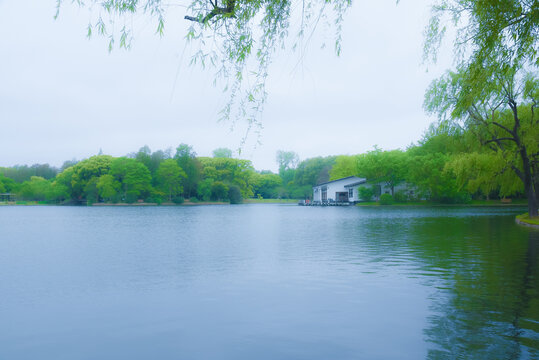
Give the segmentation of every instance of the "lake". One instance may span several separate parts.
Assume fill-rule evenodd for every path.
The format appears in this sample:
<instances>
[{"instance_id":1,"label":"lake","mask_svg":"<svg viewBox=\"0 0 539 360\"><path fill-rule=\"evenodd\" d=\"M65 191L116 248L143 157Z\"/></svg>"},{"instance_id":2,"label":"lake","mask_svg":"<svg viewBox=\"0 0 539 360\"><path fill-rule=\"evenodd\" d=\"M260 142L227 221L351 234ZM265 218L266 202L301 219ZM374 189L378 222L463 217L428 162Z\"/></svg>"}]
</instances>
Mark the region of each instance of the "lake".
<instances>
[{"instance_id":1,"label":"lake","mask_svg":"<svg viewBox=\"0 0 539 360\"><path fill-rule=\"evenodd\" d=\"M526 210L522 208L396 207L305 207L286 205L241 205L229 206L131 207L92 207L0 206L0 359L437 359L465 358L486 359L539 359L539 231L515 225L513 216Z\"/></svg>"}]
</instances>

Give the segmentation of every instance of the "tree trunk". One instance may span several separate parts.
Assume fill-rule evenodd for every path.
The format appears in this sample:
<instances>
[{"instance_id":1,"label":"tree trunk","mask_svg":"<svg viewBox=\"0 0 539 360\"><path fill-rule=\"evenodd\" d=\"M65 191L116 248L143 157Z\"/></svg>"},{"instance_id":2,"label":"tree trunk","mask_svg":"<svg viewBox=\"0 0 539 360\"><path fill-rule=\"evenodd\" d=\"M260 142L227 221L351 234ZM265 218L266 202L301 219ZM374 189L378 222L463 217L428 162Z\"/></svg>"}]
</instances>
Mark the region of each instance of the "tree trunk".
<instances>
[{"instance_id":1,"label":"tree trunk","mask_svg":"<svg viewBox=\"0 0 539 360\"><path fill-rule=\"evenodd\" d=\"M528 155L525 147L521 147L520 153L523 163L524 185L527 198L528 202L528 213L530 217L534 217L538 216L538 203L535 188L534 180L532 176L531 167Z\"/></svg>"}]
</instances>

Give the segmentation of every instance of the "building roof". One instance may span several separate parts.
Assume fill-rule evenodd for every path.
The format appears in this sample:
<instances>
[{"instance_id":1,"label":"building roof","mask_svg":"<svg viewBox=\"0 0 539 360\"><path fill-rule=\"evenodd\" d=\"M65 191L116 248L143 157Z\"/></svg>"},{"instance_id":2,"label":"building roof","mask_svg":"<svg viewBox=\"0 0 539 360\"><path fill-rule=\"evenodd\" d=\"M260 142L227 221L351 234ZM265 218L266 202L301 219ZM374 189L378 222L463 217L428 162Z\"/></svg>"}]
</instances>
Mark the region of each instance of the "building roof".
<instances>
[{"instance_id":1,"label":"building roof","mask_svg":"<svg viewBox=\"0 0 539 360\"><path fill-rule=\"evenodd\" d=\"M352 186L355 184L360 184L366 182L366 180L365 178L361 178L354 176L351 176L339 179L338 179L331 181L318 184L313 187L316 187L340 181L350 179L357 179L357 181L353 184L345 185L348 186Z\"/></svg>"},{"instance_id":2,"label":"building roof","mask_svg":"<svg viewBox=\"0 0 539 360\"><path fill-rule=\"evenodd\" d=\"M343 187L347 188L345 187L351 187L366 183L366 179L365 178L361 178L361 180L350 184L348 184Z\"/></svg>"}]
</instances>

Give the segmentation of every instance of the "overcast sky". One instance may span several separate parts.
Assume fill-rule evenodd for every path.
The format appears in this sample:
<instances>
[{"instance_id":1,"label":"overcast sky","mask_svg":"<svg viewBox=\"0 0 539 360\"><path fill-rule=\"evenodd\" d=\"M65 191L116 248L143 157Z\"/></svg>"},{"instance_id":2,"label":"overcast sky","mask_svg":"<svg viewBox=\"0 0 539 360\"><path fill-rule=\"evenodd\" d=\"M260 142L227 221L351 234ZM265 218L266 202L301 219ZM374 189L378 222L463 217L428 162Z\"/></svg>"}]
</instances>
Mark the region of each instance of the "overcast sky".
<instances>
[{"instance_id":1,"label":"overcast sky","mask_svg":"<svg viewBox=\"0 0 539 360\"><path fill-rule=\"evenodd\" d=\"M153 150L165 149L183 143L191 144L199 155L208 156L217 147L239 148L245 129L241 123L231 130L231 123L216 121L227 96L212 84L214 70L187 66L192 48L184 40L187 24L182 18L186 10L178 6L168 13L164 38L154 36L155 23L143 18L137 20L133 45L131 51L119 50L108 53L106 40L98 37L87 40L86 35L89 13L65 2L58 20L53 19L56 0L0 0L0 166L19 164L48 163L57 166L69 158L84 159L101 151L114 156L121 156L147 145ZM345 17L341 57L336 56L331 45L320 49L324 28L320 26L304 58L300 61L300 54L289 50L280 52L271 68L267 85L269 96L261 121L264 127L259 138L252 134L243 148L242 157L252 160L255 168L276 170L275 153L279 149L296 151L302 159L317 156L361 153L378 146L384 149L403 148L419 139L433 118L429 118L422 109L424 92L429 83L452 63L443 55L436 66L430 65L428 70L421 62L423 31L429 17L429 0L402 0L397 7L394 0L357 0Z\"/></svg>"}]
</instances>

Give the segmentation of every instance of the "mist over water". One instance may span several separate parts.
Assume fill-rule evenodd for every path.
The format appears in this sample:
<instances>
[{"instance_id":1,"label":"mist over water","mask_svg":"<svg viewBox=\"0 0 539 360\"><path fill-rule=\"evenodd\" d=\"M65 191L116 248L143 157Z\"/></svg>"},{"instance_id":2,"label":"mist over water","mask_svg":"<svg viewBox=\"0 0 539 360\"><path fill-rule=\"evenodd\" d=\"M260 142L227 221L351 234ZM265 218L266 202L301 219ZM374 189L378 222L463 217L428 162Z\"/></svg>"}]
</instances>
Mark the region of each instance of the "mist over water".
<instances>
[{"instance_id":1,"label":"mist over water","mask_svg":"<svg viewBox=\"0 0 539 360\"><path fill-rule=\"evenodd\" d=\"M467 358L526 359L539 357L539 231L517 226L513 217L523 210L518 208L306 207L279 205L241 205L235 206L127 207L0 207L0 359L375 359Z\"/></svg>"}]
</instances>

